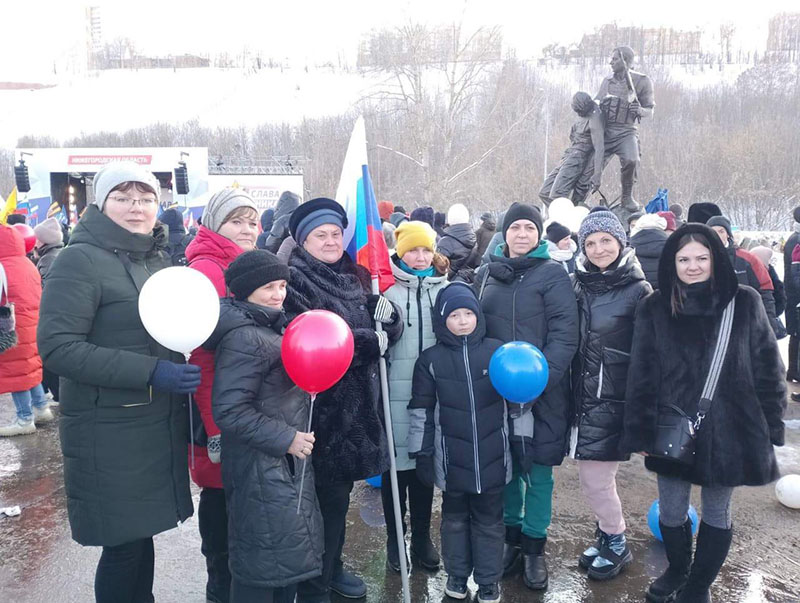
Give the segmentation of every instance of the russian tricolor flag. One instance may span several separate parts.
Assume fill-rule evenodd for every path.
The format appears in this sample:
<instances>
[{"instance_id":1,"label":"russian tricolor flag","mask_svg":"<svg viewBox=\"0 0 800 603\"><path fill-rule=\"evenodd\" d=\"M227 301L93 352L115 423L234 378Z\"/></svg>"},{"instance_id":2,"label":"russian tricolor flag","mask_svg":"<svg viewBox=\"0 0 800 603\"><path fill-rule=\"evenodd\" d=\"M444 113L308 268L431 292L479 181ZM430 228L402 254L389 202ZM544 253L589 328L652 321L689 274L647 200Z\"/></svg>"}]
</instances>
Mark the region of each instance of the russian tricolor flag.
<instances>
[{"instance_id":1,"label":"russian tricolor flag","mask_svg":"<svg viewBox=\"0 0 800 603\"><path fill-rule=\"evenodd\" d=\"M348 217L348 226L344 233L344 246L353 261L367 268L374 279L377 278L380 292L384 291L394 284L388 251L383 234L376 200L368 168L365 126L363 116L359 116L350 139L335 200L344 207Z\"/></svg>"}]
</instances>

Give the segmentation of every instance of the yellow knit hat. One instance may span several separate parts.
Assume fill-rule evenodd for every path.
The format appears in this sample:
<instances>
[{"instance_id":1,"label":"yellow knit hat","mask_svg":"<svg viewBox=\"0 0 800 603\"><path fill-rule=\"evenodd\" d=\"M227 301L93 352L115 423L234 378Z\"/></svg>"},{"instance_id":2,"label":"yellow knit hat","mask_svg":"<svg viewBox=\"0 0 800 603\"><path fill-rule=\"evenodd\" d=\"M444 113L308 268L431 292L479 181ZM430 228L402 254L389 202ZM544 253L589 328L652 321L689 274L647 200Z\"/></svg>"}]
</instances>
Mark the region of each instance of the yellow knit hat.
<instances>
[{"instance_id":1,"label":"yellow knit hat","mask_svg":"<svg viewBox=\"0 0 800 603\"><path fill-rule=\"evenodd\" d=\"M430 225L425 222L419 221L405 221L395 230L395 234L397 242L396 249L397 255L400 259L408 251L417 247L425 247L435 252L436 233Z\"/></svg>"}]
</instances>

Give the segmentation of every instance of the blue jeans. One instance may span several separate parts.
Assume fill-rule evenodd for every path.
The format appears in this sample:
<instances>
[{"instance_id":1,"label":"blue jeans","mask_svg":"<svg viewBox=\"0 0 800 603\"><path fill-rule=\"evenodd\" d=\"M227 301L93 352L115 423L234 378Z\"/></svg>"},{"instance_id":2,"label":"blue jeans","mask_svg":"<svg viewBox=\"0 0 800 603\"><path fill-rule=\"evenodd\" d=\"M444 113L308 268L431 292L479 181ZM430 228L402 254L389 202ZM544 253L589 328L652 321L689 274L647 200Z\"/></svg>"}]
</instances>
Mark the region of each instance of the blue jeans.
<instances>
[{"instance_id":1,"label":"blue jeans","mask_svg":"<svg viewBox=\"0 0 800 603\"><path fill-rule=\"evenodd\" d=\"M43 409L47 407L47 402L43 388L41 383L29 390L11 393L16 409L17 417L24 422L32 421L33 417L32 405L39 409Z\"/></svg>"}]
</instances>

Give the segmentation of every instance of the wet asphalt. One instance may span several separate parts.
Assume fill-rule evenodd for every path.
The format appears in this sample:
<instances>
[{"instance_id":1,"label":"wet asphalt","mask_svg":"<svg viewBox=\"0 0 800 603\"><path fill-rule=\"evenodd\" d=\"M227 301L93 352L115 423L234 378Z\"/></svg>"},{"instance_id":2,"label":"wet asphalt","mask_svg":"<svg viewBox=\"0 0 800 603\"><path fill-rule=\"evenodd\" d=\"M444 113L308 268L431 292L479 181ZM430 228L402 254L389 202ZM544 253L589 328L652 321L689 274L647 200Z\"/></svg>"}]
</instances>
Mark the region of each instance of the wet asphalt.
<instances>
[{"instance_id":1,"label":"wet asphalt","mask_svg":"<svg viewBox=\"0 0 800 603\"><path fill-rule=\"evenodd\" d=\"M0 603L93 602L93 577L100 549L78 545L71 540L64 495L61 454L56 423L41 426L36 434L0 439L0 507L20 505L23 513L17 518L0 517ZM568 459L555 472L554 515L548 542L549 588L544 593L527 590L518 575L503 581L503 602L583 603L644 601L646 587L666 566L663 546L651 536L645 517L657 493L655 477L644 469L642 459L638 456L620 466L618 486L628 524L628 537L635 560L618 578L606 583L591 582L577 564L579 555L592 539L595 519L580 495L576 463ZM800 603L800 510L791 510L779 504L771 486L736 489L733 505L735 532L731 553L712 592L716 603ZM385 569L385 530L379 492L361 481L354 490L348 518L345 564L367 581L369 603L402 602L400 576ZM155 538L156 555L155 596L159 603L204 603L205 568L195 516L184 524ZM800 473L800 403L788 402L786 447L776 449L782 473ZM452 601L443 595L446 576L414 567L410 580L413 603ZM0 396L0 422L7 423L13 416L13 403L7 394ZM434 540L438 546L439 496L434 500ZM692 503L700 507L699 492L695 490ZM470 601L477 601L474 583ZM193 489L195 504L200 491ZM334 596L334 603L348 601Z\"/></svg>"}]
</instances>

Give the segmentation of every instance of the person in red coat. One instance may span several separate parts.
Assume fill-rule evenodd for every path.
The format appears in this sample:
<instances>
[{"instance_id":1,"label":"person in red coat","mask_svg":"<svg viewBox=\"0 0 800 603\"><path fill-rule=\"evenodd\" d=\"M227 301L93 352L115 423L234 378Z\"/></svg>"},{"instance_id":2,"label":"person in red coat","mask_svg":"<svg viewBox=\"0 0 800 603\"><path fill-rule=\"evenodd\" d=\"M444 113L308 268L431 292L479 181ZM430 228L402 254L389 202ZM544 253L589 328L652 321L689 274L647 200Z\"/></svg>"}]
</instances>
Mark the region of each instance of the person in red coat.
<instances>
[{"instance_id":1,"label":"person in red coat","mask_svg":"<svg viewBox=\"0 0 800 603\"><path fill-rule=\"evenodd\" d=\"M192 411L199 414L200 420L195 421L196 430L194 436L194 464L190 461L190 472L193 481L202 488L198 508L199 529L202 541L201 550L206 559L208 578L206 590L207 600L216 603L228 603L231 576L228 567L228 541L226 500L221 477L221 459L220 430L214 422L212 412L212 391L214 376L214 352L198 348L191 354L190 363L201 367L201 383L194 397L195 406ZM213 283L220 297L229 297L224 278L224 272L232 261L243 252L254 249L259 231L259 216L254 200L243 189L225 188L211 197L203 212L202 223L197 235L187 247L185 253L189 267L200 271Z\"/></svg>"},{"instance_id":2,"label":"person in red coat","mask_svg":"<svg viewBox=\"0 0 800 603\"><path fill-rule=\"evenodd\" d=\"M24 239L15 229L4 225L0 225L0 263L5 274L4 280L0 271L0 304L15 304L17 344L0 355L0 393L11 393L16 409L16 418L8 425L0 428L0 436L13 436L36 432L35 422L52 421L53 416L41 385L42 379L42 363L38 350L36 337L42 288L40 276L36 268L26 257ZM3 294L1 282L7 281L7 294Z\"/></svg>"}]
</instances>

